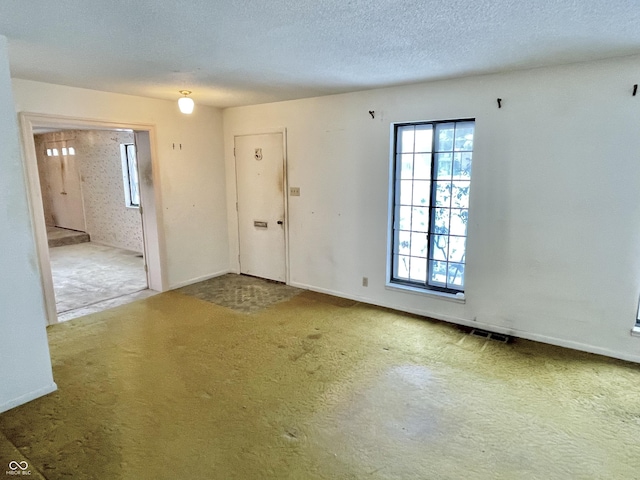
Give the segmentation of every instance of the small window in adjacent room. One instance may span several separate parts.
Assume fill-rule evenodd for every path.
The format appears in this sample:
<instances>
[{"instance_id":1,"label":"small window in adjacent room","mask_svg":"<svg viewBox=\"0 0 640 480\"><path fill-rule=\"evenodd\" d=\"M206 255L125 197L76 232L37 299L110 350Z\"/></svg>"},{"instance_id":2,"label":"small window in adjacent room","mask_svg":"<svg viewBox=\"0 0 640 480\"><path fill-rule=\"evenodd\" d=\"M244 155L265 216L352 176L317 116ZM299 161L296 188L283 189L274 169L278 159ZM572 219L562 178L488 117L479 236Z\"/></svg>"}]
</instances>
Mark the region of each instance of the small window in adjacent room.
<instances>
[{"instance_id":1,"label":"small window in adjacent room","mask_svg":"<svg viewBox=\"0 0 640 480\"><path fill-rule=\"evenodd\" d=\"M138 175L136 151L134 144L121 144L121 150L122 160L123 178L126 206L130 208L140 208L140 201Z\"/></svg>"},{"instance_id":2,"label":"small window in adjacent room","mask_svg":"<svg viewBox=\"0 0 640 480\"><path fill-rule=\"evenodd\" d=\"M475 121L471 119L464 120L394 124L394 161L393 197L390 267L390 283L456 294L464 291L469 197Z\"/></svg>"}]
</instances>

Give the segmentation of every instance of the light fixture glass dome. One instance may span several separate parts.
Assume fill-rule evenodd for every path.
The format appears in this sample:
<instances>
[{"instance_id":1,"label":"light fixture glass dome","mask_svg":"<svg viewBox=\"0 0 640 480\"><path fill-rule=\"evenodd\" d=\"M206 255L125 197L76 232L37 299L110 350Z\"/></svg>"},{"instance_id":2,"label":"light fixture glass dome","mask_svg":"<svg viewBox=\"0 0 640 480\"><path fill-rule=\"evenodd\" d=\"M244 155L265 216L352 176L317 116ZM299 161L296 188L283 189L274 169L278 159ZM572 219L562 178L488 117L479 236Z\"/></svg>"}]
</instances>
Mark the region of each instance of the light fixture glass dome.
<instances>
[{"instance_id":1,"label":"light fixture glass dome","mask_svg":"<svg viewBox=\"0 0 640 480\"><path fill-rule=\"evenodd\" d=\"M178 104L180 111L184 114L192 114L194 107L194 103L193 99L189 98L188 96L192 92L184 90L179 92L185 96L178 99Z\"/></svg>"}]
</instances>

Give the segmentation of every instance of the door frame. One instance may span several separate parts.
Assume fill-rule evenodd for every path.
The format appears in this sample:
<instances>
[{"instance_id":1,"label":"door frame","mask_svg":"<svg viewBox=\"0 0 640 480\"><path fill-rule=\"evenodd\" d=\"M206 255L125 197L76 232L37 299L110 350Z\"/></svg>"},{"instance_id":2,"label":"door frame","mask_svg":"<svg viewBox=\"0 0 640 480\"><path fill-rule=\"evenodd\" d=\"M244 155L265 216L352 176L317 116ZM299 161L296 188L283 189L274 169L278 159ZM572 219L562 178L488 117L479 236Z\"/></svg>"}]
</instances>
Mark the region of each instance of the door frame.
<instances>
[{"instance_id":1,"label":"door frame","mask_svg":"<svg viewBox=\"0 0 640 480\"><path fill-rule=\"evenodd\" d=\"M162 228L159 166L157 159L155 125L149 124L111 122L90 119L41 114L26 112L19 112L19 120L23 152L23 163L27 186L29 209L33 226L47 321L49 325L58 323L54 290L42 197L34 140L34 128L52 128L62 130L133 130L136 140L140 137L146 140L138 154L151 168L151 175L148 182L141 182L140 188L145 261L147 265L147 280L149 289L162 292L168 289L166 274L165 241Z\"/></svg>"},{"instance_id":2,"label":"door frame","mask_svg":"<svg viewBox=\"0 0 640 480\"><path fill-rule=\"evenodd\" d=\"M239 200L238 183L238 175L237 160L235 154L236 137L242 137L259 135L282 134L282 145L283 157L282 161L283 181L284 227L285 269L285 284L290 285L290 263L289 240L289 216L288 199L289 195L288 172L287 137L287 129L283 127L281 128L267 129L250 132L236 133L233 134L233 159L235 198L236 205L235 208L236 231L237 243L236 270L239 274L241 268L240 263L240 252L239 248L240 242L240 227L238 205Z\"/></svg>"}]
</instances>

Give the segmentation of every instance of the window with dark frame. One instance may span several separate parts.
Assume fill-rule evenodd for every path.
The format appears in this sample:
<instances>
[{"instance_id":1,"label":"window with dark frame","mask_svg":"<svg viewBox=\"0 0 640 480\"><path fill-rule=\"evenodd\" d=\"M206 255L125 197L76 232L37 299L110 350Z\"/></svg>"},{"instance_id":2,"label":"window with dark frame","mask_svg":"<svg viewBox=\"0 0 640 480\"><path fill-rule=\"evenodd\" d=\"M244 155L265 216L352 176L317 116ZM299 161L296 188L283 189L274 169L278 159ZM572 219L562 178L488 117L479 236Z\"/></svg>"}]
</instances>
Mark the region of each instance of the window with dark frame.
<instances>
[{"instance_id":1,"label":"window with dark frame","mask_svg":"<svg viewBox=\"0 0 640 480\"><path fill-rule=\"evenodd\" d=\"M125 182L125 198L127 207L138 208L140 207L140 200L136 152L134 144L123 144L125 157L123 163L123 171Z\"/></svg>"},{"instance_id":2,"label":"window with dark frame","mask_svg":"<svg viewBox=\"0 0 640 480\"><path fill-rule=\"evenodd\" d=\"M395 124L394 129L394 163L391 277L392 283L452 293L464 292L465 276L467 227L475 119Z\"/></svg>"}]
</instances>

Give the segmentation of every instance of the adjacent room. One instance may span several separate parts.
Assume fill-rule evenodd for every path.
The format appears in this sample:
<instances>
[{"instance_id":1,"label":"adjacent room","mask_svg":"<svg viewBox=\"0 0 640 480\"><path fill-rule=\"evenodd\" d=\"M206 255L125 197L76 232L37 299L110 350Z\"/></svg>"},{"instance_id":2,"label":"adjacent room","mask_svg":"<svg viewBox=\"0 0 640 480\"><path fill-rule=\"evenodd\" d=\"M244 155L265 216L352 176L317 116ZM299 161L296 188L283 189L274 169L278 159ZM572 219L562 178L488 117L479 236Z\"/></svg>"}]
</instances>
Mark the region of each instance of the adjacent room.
<instances>
[{"instance_id":1,"label":"adjacent room","mask_svg":"<svg viewBox=\"0 0 640 480\"><path fill-rule=\"evenodd\" d=\"M34 147L36 154L41 195L48 242L50 266L54 287L58 321L68 320L149 295L144 256L144 246L134 131L82 130L42 131L34 136Z\"/></svg>"},{"instance_id":2,"label":"adjacent room","mask_svg":"<svg viewBox=\"0 0 640 480\"><path fill-rule=\"evenodd\" d=\"M0 311L0 462L8 474L47 479L80 478L457 479L634 479L640 470L640 198L640 13L633 1L445 2L315 2L282 3L140 2L125 5L93 1L33 5L11 0L0 7Z\"/></svg>"}]
</instances>

